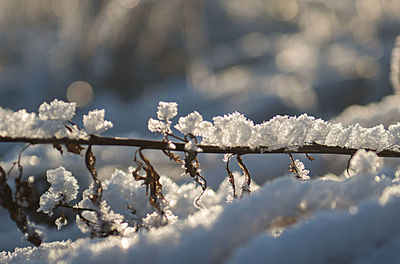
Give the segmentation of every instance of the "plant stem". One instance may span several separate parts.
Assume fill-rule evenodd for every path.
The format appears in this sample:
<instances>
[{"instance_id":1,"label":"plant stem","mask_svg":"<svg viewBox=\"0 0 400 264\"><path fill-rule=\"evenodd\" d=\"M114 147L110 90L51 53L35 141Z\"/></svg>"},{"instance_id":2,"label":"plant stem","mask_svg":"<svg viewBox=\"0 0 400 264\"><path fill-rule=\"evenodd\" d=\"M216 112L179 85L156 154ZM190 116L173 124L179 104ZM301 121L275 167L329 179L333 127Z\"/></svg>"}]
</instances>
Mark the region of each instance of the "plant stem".
<instances>
[{"instance_id":1,"label":"plant stem","mask_svg":"<svg viewBox=\"0 0 400 264\"><path fill-rule=\"evenodd\" d=\"M110 137L91 136L89 139L54 138L46 138L4 137L0 137L0 142L27 143L34 144L64 144L110 146L116 146L139 147L146 149L150 149L169 150L167 142L152 140L136 139L132 138ZM270 150L269 151L268 146L262 146L254 149L247 147L228 147L224 148L216 146L206 145L198 145L203 151L199 153L229 153L242 155L245 154L281 154L296 153L319 154L329 154L354 155L358 149L352 148L348 148L337 146L328 146L314 143L298 147L282 148ZM386 149L376 154L381 157L400 157L400 151ZM177 148L170 151L185 151L184 147L185 143L175 142L173 143Z\"/></svg>"}]
</instances>

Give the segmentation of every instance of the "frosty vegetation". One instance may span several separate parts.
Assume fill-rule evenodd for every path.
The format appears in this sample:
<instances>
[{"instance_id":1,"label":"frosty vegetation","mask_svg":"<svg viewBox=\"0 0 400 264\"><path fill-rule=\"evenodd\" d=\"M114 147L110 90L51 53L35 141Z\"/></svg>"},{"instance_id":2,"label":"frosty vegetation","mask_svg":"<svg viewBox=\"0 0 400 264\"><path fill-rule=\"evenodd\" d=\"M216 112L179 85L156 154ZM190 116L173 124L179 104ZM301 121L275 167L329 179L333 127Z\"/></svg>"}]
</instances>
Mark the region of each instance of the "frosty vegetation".
<instances>
[{"instance_id":1,"label":"frosty vegetation","mask_svg":"<svg viewBox=\"0 0 400 264\"><path fill-rule=\"evenodd\" d=\"M159 102L157 119L150 119L148 125L150 131L160 133L168 144L164 152L170 159L182 165L184 172L193 178L194 182L178 185L165 176L160 176L140 149L134 154L134 165L124 171L116 170L107 181L99 182L95 166L95 157L90 145L86 150L85 163L92 177L92 183L82 194L81 200L77 201L79 187L73 174L62 166L48 170L46 174L50 187L41 196L38 211L51 215L61 208L75 212L77 227L90 238L71 241L50 243L36 248L19 249L12 253L2 253L0 260L6 263L22 260L28 256L40 262L44 257L49 262L79 263L90 256L91 262L103 262L118 253L118 261L124 263L133 258L151 263L162 262L167 259L170 263L183 260L197 263L226 261L238 264L245 259L253 259L260 244L268 246L268 254L272 254L283 263L294 261L291 255L278 251L305 237L300 234L314 232L309 223L302 221L314 214L313 227L319 227L326 231L335 229L336 236L346 236L348 230L335 222L338 217L344 223L355 221L362 215L369 218L373 213L388 214L397 205L400 194L398 186L400 172L384 168L383 161L375 152L362 150L367 149L378 152L387 149L398 151L400 123L390 125L387 130L381 125L366 129L358 125L343 126L339 123L332 123L306 115L296 116L278 116L261 124L255 124L238 112L227 115L214 117L211 122L207 121L196 111L178 119L178 123L173 126L172 119L178 115L178 105L173 102ZM75 138L87 138L94 133L98 134L112 127L112 122L104 120L105 110L93 110L83 117L84 130L69 121L75 111L75 104L55 100L49 104L43 103L39 109L39 115L22 110L15 112L2 110L4 121L11 117L20 122L2 121L2 137L34 137L39 130L44 137L57 138L61 136ZM223 148L238 146L254 148L276 149L284 147L288 152L291 160L289 169L295 177L287 176L261 187L251 181L250 172L239 155L229 154L225 157L227 178L215 192L207 187L206 179L202 176L197 156L203 145L211 145ZM294 159L290 151L313 142L323 145L362 149L351 158L348 170L352 174L337 175L326 175L318 180L310 181L309 171L299 159ZM354 242L353 246L364 250L373 247L376 242L394 237L399 232L378 234L368 239ZM333 250L323 255L347 259L351 256L341 243L332 245ZM172 153L177 143L171 142L171 137L185 143L184 158ZM231 172L229 163L235 155L242 172ZM68 224L67 219L62 215L54 221L59 230ZM302 255L303 263L314 263L322 260L312 260L309 255ZM297 247L292 253L298 258L306 248ZM198 255L195 260L185 252L208 252ZM84 148L76 145L71 152L79 154ZM365 256L352 250L354 260ZM172 126L184 136L174 135ZM22 170L18 180L23 183ZM234 249L240 245L247 245L238 250ZM375 217L377 224L383 220ZM384 245L391 249L391 242ZM17 188L16 194L24 193ZM96 236L103 240L92 240ZM327 222L336 227L328 227ZM338 213L319 213L325 211ZM59 151L62 146L55 146ZM35 225L33 230L40 230ZM361 232L361 227L354 232Z\"/></svg>"},{"instance_id":2,"label":"frosty vegetation","mask_svg":"<svg viewBox=\"0 0 400 264\"><path fill-rule=\"evenodd\" d=\"M243 146L253 148L258 148L262 147L271 150L285 148L295 149L302 146L315 143L328 146L336 146L348 148L363 149L368 149L380 152L385 149L391 149L398 150L400 146L400 122L390 125L386 130L382 124L371 128L365 128L358 124L348 126L344 126L340 123L331 123L305 114L298 116L276 116L270 120L259 124L255 124L243 115L237 112L222 116L213 117L212 122L204 121L202 116L196 110L184 117L180 117L178 123L175 128L184 135L190 134L201 137L201 144L208 145L218 146L222 148L230 147ZM148 123L148 127L150 131L160 133L166 136L171 133L171 118L177 115L177 107L176 103L172 103L160 102L157 114L160 120L150 119ZM164 116L169 116L168 120L164 119Z\"/></svg>"},{"instance_id":3,"label":"frosty vegetation","mask_svg":"<svg viewBox=\"0 0 400 264\"><path fill-rule=\"evenodd\" d=\"M0 255L0 262L7 263L23 261L28 258L32 261L56 263L80 263L89 259L93 263L119 262L127 263L134 259L140 262L153 263L167 262L216 263L240 263L246 260L255 261L272 257L275 263L318 263L334 259L340 262L365 260L366 252L375 252L374 258L392 258L386 252L399 243L400 229L389 223L400 207L399 170L386 167L377 154L384 150L400 151L400 123L391 124L387 129L382 125L366 129L359 124L347 126L318 119L305 114L298 116L277 116L258 125L238 112L214 118L206 122L197 110L179 119L176 125L173 120L178 114L178 105L174 102L160 102L157 109L157 118L148 120L148 130L161 134L166 145L162 152L174 162L182 165L183 172L192 178L194 182L178 185L167 177L159 174L140 148L135 152L132 166L123 170L115 170L107 180L100 182L95 166L97 160L90 144L85 150L85 164L92 178L91 185L79 195L77 179L63 166L47 170L46 176L50 187L41 195L38 210L50 216L59 209L75 212L76 225L87 238L64 242L42 243L45 239L40 228L27 220L17 226L31 239L40 236L40 247L19 249ZM94 110L83 116L83 129L69 121L75 114L75 104L56 100L39 106L39 114L20 111L1 110L1 136L7 138L55 138L88 139L109 129L114 125L105 119L105 110ZM223 149L239 146L265 151L284 148L289 155L289 169L292 173L262 187L251 181L250 171L242 159L243 154L227 153L224 160L228 177L216 191L208 188L197 157L203 146L213 146ZM300 147L315 144L360 149L350 160L347 172L340 175L328 175L312 180L303 162L290 154ZM5 199L16 199L15 208L20 215L23 206L17 202L31 186L24 180L21 162L22 150L16 163L20 172L16 180L15 198L6 193L8 187L5 171L1 178L2 188L0 193L2 204L12 215L12 206L8 206ZM370 225L378 227L383 224L387 229L372 234L364 240L366 226L355 224L363 218L371 219ZM65 146L53 144L62 155L64 149L79 155L85 148L79 145ZM59 230L70 224L62 213L54 222ZM339 238L331 241L329 248L317 248L325 235ZM358 239L350 241L339 239L348 233L348 228L352 228ZM177 142L184 142L183 157L174 153ZM230 165L234 156L242 172L231 171ZM311 249L322 253L316 254L303 254ZM307 237L312 237L312 243L307 243ZM284 253L290 247L293 254ZM381 243L379 250L375 249L377 243Z\"/></svg>"},{"instance_id":4,"label":"frosty vegetation","mask_svg":"<svg viewBox=\"0 0 400 264\"><path fill-rule=\"evenodd\" d=\"M53 137L60 138L66 137L71 138L84 138L88 136L88 134L100 134L113 126L111 121L104 121L105 109L92 111L83 117L84 130L80 129L72 123L68 122L74 117L76 105L75 103L67 103L56 99L49 103L45 102L41 104L38 110L38 114L28 112L24 109L15 112L1 108L0 109L0 136L4 137L19 138L17 137L36 138L49 138Z\"/></svg>"}]
</instances>

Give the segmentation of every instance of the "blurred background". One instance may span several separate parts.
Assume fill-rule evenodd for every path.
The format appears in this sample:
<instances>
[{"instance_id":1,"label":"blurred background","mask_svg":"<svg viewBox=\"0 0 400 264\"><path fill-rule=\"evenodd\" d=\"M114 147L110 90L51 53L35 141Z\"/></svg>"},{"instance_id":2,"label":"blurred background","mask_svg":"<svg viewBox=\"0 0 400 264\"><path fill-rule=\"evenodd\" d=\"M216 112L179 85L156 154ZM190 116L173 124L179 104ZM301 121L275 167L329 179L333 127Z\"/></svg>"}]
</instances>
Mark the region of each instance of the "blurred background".
<instances>
[{"instance_id":1,"label":"blurred background","mask_svg":"<svg viewBox=\"0 0 400 264\"><path fill-rule=\"evenodd\" d=\"M400 0L141 0L0 0L0 106L14 110L24 108L35 112L41 103L55 98L78 103L77 118L96 108L106 108L106 119L113 121L114 127L108 134L144 138L155 138L147 129L147 119L154 116L159 100L178 102L179 117L197 109L208 121L214 116L239 111L257 123L267 120L275 115L307 113L328 120L336 120L348 124L358 122L365 126L371 126L381 123L387 125L400 120L400 101L397 96L382 98L394 93L389 77L391 54L396 37L400 32ZM90 180L81 158L68 153L62 157L50 147L38 146L27 149L22 160L25 176L35 175L35 189L40 196L48 187L45 177L45 170L63 165L77 177L83 187ZM284 155L249 155L243 158L257 184L288 173L289 158ZM127 170L131 163L133 149L95 147L99 177L106 180L116 168ZM348 157L336 157L329 155L319 157L312 163L301 157L314 178L330 172L341 174L346 167ZM216 188L226 176L221 156L203 155L201 160L203 172L212 188ZM148 156L160 171L179 181L190 177L181 177L182 170L157 153L148 151ZM11 250L22 242L8 242L21 235L2 210L7 224L1 231L7 242L0 245L0 249ZM1 144L0 155L6 169L10 167L22 146ZM35 221L52 226L50 220L42 215L30 215ZM381 102L371 106L345 109L354 104L366 105L372 102ZM53 233L49 238L60 239L59 233ZM31 206L36 209L39 195ZM394 166L399 166L397 161L388 159Z\"/></svg>"},{"instance_id":2,"label":"blurred background","mask_svg":"<svg viewBox=\"0 0 400 264\"><path fill-rule=\"evenodd\" d=\"M400 2L395 0L269 0L100 0L94 1L84 0L0 0L0 105L14 110L24 108L34 112L41 103L55 98L77 102L83 113L95 107L105 108L110 117L116 124L114 133L146 128L145 121L153 114L158 100L178 100L181 115L196 109L207 117L237 110L258 123L277 114L296 114L305 112L328 119L338 114L348 105L369 103L393 92L388 78L391 50L399 30ZM130 121L136 117L140 121L135 128Z\"/></svg>"}]
</instances>

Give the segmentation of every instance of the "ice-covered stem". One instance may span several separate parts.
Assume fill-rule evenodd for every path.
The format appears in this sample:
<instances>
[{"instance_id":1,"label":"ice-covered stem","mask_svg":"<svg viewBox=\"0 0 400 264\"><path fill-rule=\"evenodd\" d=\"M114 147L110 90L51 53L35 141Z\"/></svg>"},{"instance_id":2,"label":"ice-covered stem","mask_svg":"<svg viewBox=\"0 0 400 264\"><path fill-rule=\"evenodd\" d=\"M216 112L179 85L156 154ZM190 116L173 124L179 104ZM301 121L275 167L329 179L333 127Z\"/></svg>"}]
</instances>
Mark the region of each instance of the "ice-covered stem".
<instances>
[{"instance_id":1,"label":"ice-covered stem","mask_svg":"<svg viewBox=\"0 0 400 264\"><path fill-rule=\"evenodd\" d=\"M162 141L115 137L92 136L87 139L57 138L36 138L18 137L14 138L10 137L0 137L0 142L25 143L29 143L33 145L38 144L46 144L50 145L54 144L65 145L71 144L76 145L121 146L132 147L140 147L144 149L151 149L166 150L170 149L168 143ZM290 146L277 149L268 149L268 146L261 146L257 148L243 147L223 147L199 144L198 147L202 149L202 153L221 153L219 154L229 153L242 155L245 154L286 154L290 153L294 154L298 153L305 154L325 154L352 155L356 153L358 149L338 146L329 146L315 143L307 145L299 146L294 149ZM385 149L379 152L369 149L365 150L376 152L379 157L400 157L400 151L389 149ZM175 148L173 151L185 152L185 143L174 142Z\"/></svg>"},{"instance_id":2,"label":"ice-covered stem","mask_svg":"<svg viewBox=\"0 0 400 264\"><path fill-rule=\"evenodd\" d=\"M26 239L30 242L36 246L40 246L42 242L42 237L41 239L40 234L29 221L27 217L24 213L21 208L18 204L13 198L11 189L7 182L6 174L3 168L0 165L0 205L8 210L11 219L16 223L19 230L26 235Z\"/></svg>"}]
</instances>

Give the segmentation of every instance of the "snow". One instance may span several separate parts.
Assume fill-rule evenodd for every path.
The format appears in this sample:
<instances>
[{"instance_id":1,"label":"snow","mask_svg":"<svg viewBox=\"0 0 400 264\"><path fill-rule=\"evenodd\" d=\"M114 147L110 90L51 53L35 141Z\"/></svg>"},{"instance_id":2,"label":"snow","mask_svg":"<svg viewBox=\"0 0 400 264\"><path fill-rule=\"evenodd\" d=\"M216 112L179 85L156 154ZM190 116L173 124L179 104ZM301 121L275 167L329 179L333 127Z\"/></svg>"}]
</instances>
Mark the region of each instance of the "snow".
<instances>
[{"instance_id":1,"label":"snow","mask_svg":"<svg viewBox=\"0 0 400 264\"><path fill-rule=\"evenodd\" d=\"M325 263L329 262L376 263L376 259L391 260L398 258L398 250L390 250L400 245L400 228L396 221L400 215L400 186L393 181L394 171L389 174L382 161L373 152L359 151L354 157L350 167L355 173L351 179L340 176L310 181L299 181L290 176L282 177L264 186L241 199L225 204L228 181L224 182L216 192L208 189L203 200L208 204L204 210L193 209L186 194L194 193L195 184L187 184L179 186L162 176L168 200L171 220L168 224L160 227L128 234L124 238L112 237L100 239L83 238L73 241L54 243L46 243L39 248L17 249L12 253L4 253L0 257L0 262L9 263L29 258L33 263L42 261L52 263L109 263L129 263L133 260L138 262L155 263L225 263L262 262L269 261L273 263ZM110 181L105 184L111 196L115 194L119 186L125 195L129 195L128 189L133 188L133 193L141 189L122 171L116 171ZM146 213L145 223L153 226L157 224L157 213ZM135 201L133 198L119 201L121 205ZM124 180L132 183L124 186ZM376 175L380 177L380 181L375 180Z\"/></svg>"},{"instance_id":2,"label":"snow","mask_svg":"<svg viewBox=\"0 0 400 264\"><path fill-rule=\"evenodd\" d=\"M90 134L99 134L113 127L113 122L104 120L105 115L105 111L106 110L102 109L100 110L95 110L91 111L86 115L83 116L83 124L87 133Z\"/></svg>"}]
</instances>

